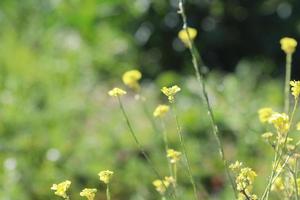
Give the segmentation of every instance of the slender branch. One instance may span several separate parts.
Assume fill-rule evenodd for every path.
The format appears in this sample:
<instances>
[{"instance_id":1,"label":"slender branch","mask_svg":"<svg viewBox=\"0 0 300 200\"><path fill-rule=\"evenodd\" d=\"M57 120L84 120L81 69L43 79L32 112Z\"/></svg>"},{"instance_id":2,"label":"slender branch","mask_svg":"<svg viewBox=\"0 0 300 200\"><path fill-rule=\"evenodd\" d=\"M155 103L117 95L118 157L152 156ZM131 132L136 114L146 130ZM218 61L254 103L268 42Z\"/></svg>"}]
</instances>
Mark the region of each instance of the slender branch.
<instances>
[{"instance_id":1,"label":"slender branch","mask_svg":"<svg viewBox=\"0 0 300 200\"><path fill-rule=\"evenodd\" d=\"M189 158L188 158L185 144L181 129L176 111L174 111L175 107L173 106L172 105L173 110L172 108L173 113L176 123L177 131L179 138L182 151L187 165L187 169L191 184L192 184L194 195L194 199L197 200L198 198L196 186L192 173L191 169L190 164Z\"/></svg>"},{"instance_id":2,"label":"slender branch","mask_svg":"<svg viewBox=\"0 0 300 200\"><path fill-rule=\"evenodd\" d=\"M200 70L200 66L204 67L201 57L197 49L194 45L193 42L190 37L188 29L187 20L187 19L184 8L183 0L179 0L179 9L178 13L181 15L183 22L183 28L186 32L188 36L188 46L190 53L192 57L192 61L195 72L196 78L200 85L201 85L202 91L202 96L206 105L213 130L213 133L217 142L218 147L220 156L223 162L227 176L228 176L230 182L236 198L237 198L237 193L235 185L233 179L230 174L228 167L228 163L225 157L225 155L222 142L221 141L219 134L218 126L216 124L212 108L211 107L206 89L206 85L203 74L202 74Z\"/></svg>"},{"instance_id":3,"label":"slender branch","mask_svg":"<svg viewBox=\"0 0 300 200\"><path fill-rule=\"evenodd\" d=\"M291 72L292 54L288 53L287 55L286 53L286 68L285 81L284 96L285 94L284 105L284 111L285 113L289 113L290 105L289 99L290 93L289 91L290 87Z\"/></svg>"},{"instance_id":4,"label":"slender branch","mask_svg":"<svg viewBox=\"0 0 300 200\"><path fill-rule=\"evenodd\" d=\"M145 159L146 159L149 164L150 167L157 177L158 179L162 180L162 176L159 173L150 157L148 155L143 148L136 135L130 122L127 114L125 110L122 102L119 96L117 96L118 101L119 105L120 108L125 119L127 125L131 134L131 135L135 142L138 148L143 155ZM175 194L174 195L173 191L171 195L173 199L176 199ZM167 188L165 184L164 183L164 187Z\"/></svg>"}]
</instances>

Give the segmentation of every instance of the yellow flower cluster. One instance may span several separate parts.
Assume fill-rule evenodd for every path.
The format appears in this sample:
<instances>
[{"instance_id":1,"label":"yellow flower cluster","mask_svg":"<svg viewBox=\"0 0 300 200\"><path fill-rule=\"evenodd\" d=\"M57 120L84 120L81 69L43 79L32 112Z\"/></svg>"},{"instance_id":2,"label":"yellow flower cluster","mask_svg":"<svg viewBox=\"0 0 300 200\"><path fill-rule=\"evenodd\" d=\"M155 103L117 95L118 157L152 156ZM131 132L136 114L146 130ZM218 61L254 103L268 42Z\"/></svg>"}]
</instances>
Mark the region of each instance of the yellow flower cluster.
<instances>
[{"instance_id":1,"label":"yellow flower cluster","mask_svg":"<svg viewBox=\"0 0 300 200\"><path fill-rule=\"evenodd\" d=\"M256 200L257 198L257 196L253 194L251 194L252 187L254 180L257 175L251 168L247 167L242 168L243 164L241 162L237 161L236 162L230 165L229 168L237 175L235 180L237 187L237 189L239 192L238 200L242 200L249 199ZM247 198L246 197L245 195L247 195Z\"/></svg>"},{"instance_id":2,"label":"yellow flower cluster","mask_svg":"<svg viewBox=\"0 0 300 200\"><path fill-rule=\"evenodd\" d=\"M163 117L170 109L171 108L167 105L158 105L154 111L153 114L154 117Z\"/></svg>"},{"instance_id":3,"label":"yellow flower cluster","mask_svg":"<svg viewBox=\"0 0 300 200\"><path fill-rule=\"evenodd\" d=\"M132 70L125 72L122 77L123 83L129 87L130 88L135 90L139 90L140 87L138 82L142 77L142 75L140 71L136 70Z\"/></svg>"},{"instance_id":4,"label":"yellow flower cluster","mask_svg":"<svg viewBox=\"0 0 300 200\"><path fill-rule=\"evenodd\" d=\"M89 200L94 200L96 192L97 192L97 189L93 188L86 188L84 189L80 192L80 196L85 197Z\"/></svg>"},{"instance_id":5,"label":"yellow flower cluster","mask_svg":"<svg viewBox=\"0 0 300 200\"><path fill-rule=\"evenodd\" d=\"M283 113L279 113L275 112L276 113L273 113L269 119L269 123L273 124L275 128L276 128L278 132L282 134L283 133L287 133L289 129L290 126L289 117L287 114Z\"/></svg>"},{"instance_id":6,"label":"yellow flower cluster","mask_svg":"<svg viewBox=\"0 0 300 200\"><path fill-rule=\"evenodd\" d=\"M271 108L263 108L258 111L260 121L263 123L265 123L267 122L274 125L278 132L282 133L286 133L289 129L290 126L289 117L287 114L283 113L274 112ZM270 134L266 134L268 135L264 135L264 137L270 136Z\"/></svg>"},{"instance_id":7,"label":"yellow flower cluster","mask_svg":"<svg viewBox=\"0 0 300 200\"><path fill-rule=\"evenodd\" d=\"M290 54L294 53L297 45L297 41L295 39L287 37L285 37L280 40L281 48L286 54Z\"/></svg>"},{"instance_id":8,"label":"yellow flower cluster","mask_svg":"<svg viewBox=\"0 0 300 200\"><path fill-rule=\"evenodd\" d=\"M161 89L162 93L166 95L167 96L170 103L173 103L175 99L174 97L176 93L177 93L182 89L176 85L173 86L168 88L166 87L164 87Z\"/></svg>"},{"instance_id":9,"label":"yellow flower cluster","mask_svg":"<svg viewBox=\"0 0 300 200\"><path fill-rule=\"evenodd\" d=\"M178 151L176 151L173 149L168 149L167 152L167 156L170 160L170 163L174 164L176 163L181 159L182 153Z\"/></svg>"},{"instance_id":10,"label":"yellow flower cluster","mask_svg":"<svg viewBox=\"0 0 300 200\"><path fill-rule=\"evenodd\" d=\"M51 188L51 190L54 190L55 191L55 195L62 197L65 199L69 198L68 197L68 195L66 193L69 188L71 184L71 181L67 180L58 184L53 184Z\"/></svg>"},{"instance_id":11,"label":"yellow flower cluster","mask_svg":"<svg viewBox=\"0 0 300 200\"><path fill-rule=\"evenodd\" d=\"M114 173L113 172L109 170L104 170L106 171L102 171L98 174L99 176L101 181L102 181L106 184L107 184L111 181L110 180Z\"/></svg>"},{"instance_id":12,"label":"yellow flower cluster","mask_svg":"<svg viewBox=\"0 0 300 200\"><path fill-rule=\"evenodd\" d=\"M175 180L174 178L170 176L171 177L165 177L164 180L160 180L158 179L153 181L152 183L157 191L162 195L164 195L164 194L169 186L171 185L169 184L174 184Z\"/></svg>"},{"instance_id":13,"label":"yellow flower cluster","mask_svg":"<svg viewBox=\"0 0 300 200\"><path fill-rule=\"evenodd\" d=\"M127 92L119 88L114 88L108 92L109 96L111 96L116 97L125 95Z\"/></svg>"},{"instance_id":14,"label":"yellow flower cluster","mask_svg":"<svg viewBox=\"0 0 300 200\"><path fill-rule=\"evenodd\" d=\"M259 118L259 120L263 123L264 123L268 122L270 117L272 116L273 112L274 111L270 108L266 107L264 108L262 108L258 110Z\"/></svg>"},{"instance_id":15,"label":"yellow flower cluster","mask_svg":"<svg viewBox=\"0 0 300 200\"><path fill-rule=\"evenodd\" d=\"M237 161L236 162L229 165L229 167L233 172L238 173L240 170L243 164L241 162Z\"/></svg>"},{"instance_id":16,"label":"yellow flower cluster","mask_svg":"<svg viewBox=\"0 0 300 200\"><path fill-rule=\"evenodd\" d=\"M270 140L273 136L274 134L271 132L266 132L262 134L261 137L266 140Z\"/></svg>"},{"instance_id":17,"label":"yellow flower cluster","mask_svg":"<svg viewBox=\"0 0 300 200\"><path fill-rule=\"evenodd\" d=\"M249 199L257 199L257 196L253 194L251 194L252 187L254 180L257 175L251 168L246 167L241 169L239 174L236 178L237 189L238 191L242 191L244 192L241 194L246 195L251 198Z\"/></svg>"},{"instance_id":18,"label":"yellow flower cluster","mask_svg":"<svg viewBox=\"0 0 300 200\"><path fill-rule=\"evenodd\" d=\"M290 85L292 86L291 91L292 91L292 95L293 95L295 99L299 99L298 98L300 94L300 81L290 81Z\"/></svg>"},{"instance_id":19,"label":"yellow flower cluster","mask_svg":"<svg viewBox=\"0 0 300 200\"><path fill-rule=\"evenodd\" d=\"M277 177L274 182L274 183L271 188L272 191L283 191L285 189L283 181L281 177Z\"/></svg>"},{"instance_id":20,"label":"yellow flower cluster","mask_svg":"<svg viewBox=\"0 0 300 200\"><path fill-rule=\"evenodd\" d=\"M191 42L196 38L197 34L197 30L194 28L188 27L187 29L183 29L179 31L178 36L181 41L185 44L185 46L189 47L190 43Z\"/></svg>"}]
</instances>

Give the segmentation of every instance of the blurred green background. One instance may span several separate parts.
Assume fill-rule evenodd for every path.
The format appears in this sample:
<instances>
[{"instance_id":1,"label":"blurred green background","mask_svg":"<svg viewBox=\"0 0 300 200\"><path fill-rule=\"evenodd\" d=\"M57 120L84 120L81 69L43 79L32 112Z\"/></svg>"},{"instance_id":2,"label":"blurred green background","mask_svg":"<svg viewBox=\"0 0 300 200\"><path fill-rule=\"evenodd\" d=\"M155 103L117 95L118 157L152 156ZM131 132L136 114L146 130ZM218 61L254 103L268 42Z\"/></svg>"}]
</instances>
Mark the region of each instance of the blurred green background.
<instances>
[{"instance_id":1,"label":"blurred green background","mask_svg":"<svg viewBox=\"0 0 300 200\"><path fill-rule=\"evenodd\" d=\"M142 91L146 99L147 108L151 113L157 104L165 101L159 90L161 86L179 84L183 90L178 96L177 106L187 143L188 153L192 161L192 169L198 184L203 184L213 199L233 199L218 153L204 105L199 98L199 87L193 76L193 70L188 52L176 36L181 27L181 21L177 13L177 0L28 0L24 1L10 0L0 0L0 191L0 200L25 200L58 199L50 189L51 185L67 179L72 180L71 199L80 199L79 193L83 187L98 187L97 200L105 199L105 189L98 179L97 173L101 170L108 169L115 171L112 187L113 199L150 200L159 198L151 183L155 177L131 138L116 101L107 95L107 91L114 86L122 86L121 74L130 69L139 69L143 72ZM265 130L259 123L256 112L260 107L269 106L281 111L285 55L280 51L279 40L282 36L300 37L300 2L296 0L285 1L281 0L250 1L242 0L223 1L219 0L191 0L186 2L189 25L198 29L199 35L195 41L201 52L207 66L208 90L222 136L227 157L231 161L239 159L257 171L258 175L255 192L261 194L270 166L272 151L260 137ZM144 112L141 103L134 98L134 94L130 93L124 98L124 105L143 145L163 174L167 174L167 166L160 135L154 131ZM179 170L180 192L182 199L191 199L192 191L185 170L182 166ZM166 120L172 148L179 148L174 121L170 114ZM298 50L294 57L293 78L297 78L300 69L295 66L300 64Z\"/></svg>"}]
</instances>

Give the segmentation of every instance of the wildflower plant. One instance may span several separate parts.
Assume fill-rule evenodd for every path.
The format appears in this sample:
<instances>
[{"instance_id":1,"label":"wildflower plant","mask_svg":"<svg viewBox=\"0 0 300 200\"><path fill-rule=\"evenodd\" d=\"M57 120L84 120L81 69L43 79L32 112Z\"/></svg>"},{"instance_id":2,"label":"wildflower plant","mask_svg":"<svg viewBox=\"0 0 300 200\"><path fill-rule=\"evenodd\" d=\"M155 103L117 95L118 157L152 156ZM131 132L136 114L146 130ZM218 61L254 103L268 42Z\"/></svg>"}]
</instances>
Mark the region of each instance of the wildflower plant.
<instances>
[{"instance_id":1,"label":"wildflower plant","mask_svg":"<svg viewBox=\"0 0 300 200\"><path fill-rule=\"evenodd\" d=\"M295 140L291 133L294 129L300 131L300 122L296 125L294 124L295 113L297 108L300 91L300 81L290 81L292 58L292 54L296 51L297 41L292 38L284 38L280 40L281 48L286 53L286 70L283 111L278 112L269 107L265 107L258 110L258 118L261 123L267 127L261 136L270 146L273 150L274 156L271 166L270 164L271 171L269 175L266 179L266 185L261 195L257 195L254 189L255 180L258 175L255 170L238 161L229 165L220 136L220 132L216 123L213 110L206 89L205 75L203 71L204 65L200 54L194 43L194 41L198 33L197 30L188 26L183 0L178 0L178 12L183 22L182 28L178 34L179 39L184 43L190 53L195 73L196 80L200 86L202 99L206 107L212 130L224 169L236 200L269 200L271 191L280 193L281 199L294 199L299 200L300 190L300 178L298 177L299 159L300 155L297 149L300 143ZM152 120L155 118L160 120L162 125L162 133L167 163L169 167L169 174L164 177L156 166L151 157L145 150L141 143L130 119L123 104L122 97L128 93L119 87L114 88L108 92L108 95L116 99L119 105L121 112L131 136L138 149L143 155L152 171L155 178L152 184L154 188L159 194L162 200L173 199L181 199L179 192L180 181L177 176L177 167L181 162L184 166L186 171L193 191L193 199L199 200L198 190L202 190L205 195L206 192L201 183L196 182L191 167L191 163L189 159L182 128L176 108L176 100L178 94L181 90L180 86L174 85L170 87L162 87L160 91L166 96L169 103L158 105L150 115L144 103L143 107L154 129L156 129L156 123ZM142 73L136 69L124 72L122 80L125 85L143 100L143 104L145 99L141 94L142 87L139 82L142 77ZM168 139L164 118L169 112L172 114L176 125L176 129L180 146L180 151L171 148ZM107 200L111 200L111 196L110 185L114 172L107 170L99 172L99 178L106 186L106 194ZM56 195L68 200L70 199L67 192L71 184L70 180L58 184L54 184L50 189L54 190ZM85 197L89 200L94 200L97 190L94 188L84 188L79 195ZM294 107L290 113L290 98L291 94L294 98Z\"/></svg>"},{"instance_id":2,"label":"wildflower plant","mask_svg":"<svg viewBox=\"0 0 300 200\"><path fill-rule=\"evenodd\" d=\"M112 177L114 173L113 171L107 170L103 170L105 171L101 171L98 173L100 181L101 181L106 184L106 194L107 200L111 200L110 187L110 182Z\"/></svg>"}]
</instances>

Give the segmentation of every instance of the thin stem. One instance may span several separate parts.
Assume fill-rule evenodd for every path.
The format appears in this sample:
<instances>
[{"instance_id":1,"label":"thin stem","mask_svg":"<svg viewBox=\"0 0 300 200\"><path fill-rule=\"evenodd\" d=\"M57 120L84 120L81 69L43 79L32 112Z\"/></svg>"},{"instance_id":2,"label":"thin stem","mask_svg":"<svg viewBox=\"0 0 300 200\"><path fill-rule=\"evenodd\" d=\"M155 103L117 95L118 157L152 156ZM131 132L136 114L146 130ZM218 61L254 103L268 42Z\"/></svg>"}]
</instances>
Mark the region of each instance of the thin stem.
<instances>
[{"instance_id":1,"label":"thin stem","mask_svg":"<svg viewBox=\"0 0 300 200\"><path fill-rule=\"evenodd\" d=\"M144 113L151 124L151 125L153 128L156 134L157 132L158 136L160 132L158 127L155 122L151 113L148 108L146 103L145 102L145 97L140 93L136 95L139 95L139 99L141 102L143 109Z\"/></svg>"},{"instance_id":2,"label":"thin stem","mask_svg":"<svg viewBox=\"0 0 300 200\"><path fill-rule=\"evenodd\" d=\"M286 146L288 138L289 133L289 129L288 132L286 134L282 149L281 150L280 154L279 151L279 142L278 140L277 145L275 151L275 155L274 166L272 170L271 176L269 178L267 186L263 194L261 199L265 199L264 198L268 199L268 195L269 195L272 184L273 176L274 176L277 169L280 163L281 159L284 154L284 150ZM289 128L292 126L293 121L295 112L296 112L298 101L298 97L295 101L293 109L291 116ZM279 157L278 155L279 152ZM279 132L278 134L280 134Z\"/></svg>"},{"instance_id":3,"label":"thin stem","mask_svg":"<svg viewBox=\"0 0 300 200\"><path fill-rule=\"evenodd\" d=\"M293 177L295 185L295 194L296 192L295 196L296 200L299 200L299 196L298 185L297 179L298 169L297 164L298 166L298 160L296 157L294 172L292 173L293 175Z\"/></svg>"},{"instance_id":4,"label":"thin stem","mask_svg":"<svg viewBox=\"0 0 300 200\"><path fill-rule=\"evenodd\" d=\"M226 174L228 177L233 190L236 198L237 198L237 193L235 185L233 179L230 174L228 166L228 163L225 157L225 155L222 143L220 139L218 126L216 125L214 116L213 111L211 107L206 89L206 85L203 74L200 72L200 68L199 65L203 67L204 67L204 65L200 55L197 49L194 45L193 42L190 37L188 30L187 19L184 8L183 0L179 0L179 14L181 15L183 22L183 29L186 30L189 39L189 43L188 47L191 55L192 57L192 61L195 72L196 78L200 85L201 85L202 91L202 96L206 105L213 130L213 133L218 145L219 153L222 160L225 168Z\"/></svg>"},{"instance_id":5,"label":"thin stem","mask_svg":"<svg viewBox=\"0 0 300 200\"><path fill-rule=\"evenodd\" d=\"M269 192L271 188L273 178L275 175L277 168L279 164L278 160L279 150L279 143L277 142L275 149L275 153L273 162L272 162L273 164L271 174L269 177L267 184L267 185L261 198L262 200L267 197Z\"/></svg>"},{"instance_id":6,"label":"thin stem","mask_svg":"<svg viewBox=\"0 0 300 200\"><path fill-rule=\"evenodd\" d=\"M299 98L296 98L295 101L293 109L290 120L290 127L291 127L293 123L294 117L297 107Z\"/></svg>"},{"instance_id":7,"label":"thin stem","mask_svg":"<svg viewBox=\"0 0 300 200\"><path fill-rule=\"evenodd\" d=\"M289 113L290 105L289 101L290 93L290 87L291 71L292 55L293 54L289 53L287 54L286 55L286 67L285 82L284 95L285 93L284 106L284 111L285 113Z\"/></svg>"},{"instance_id":8,"label":"thin stem","mask_svg":"<svg viewBox=\"0 0 300 200\"><path fill-rule=\"evenodd\" d=\"M106 194L107 200L111 200L110 189L110 187L108 183L106 189Z\"/></svg>"},{"instance_id":9,"label":"thin stem","mask_svg":"<svg viewBox=\"0 0 300 200\"><path fill-rule=\"evenodd\" d=\"M196 186L192 173L190 165L190 163L189 159L187 155L186 148L184 140L181 129L179 122L178 117L175 111L174 112L175 107L173 105L172 108L173 113L176 123L177 132L179 137L180 144L182 151L183 154L186 162L187 168L188 173L190 181L192 185L194 194L194 199L197 200L198 198Z\"/></svg>"},{"instance_id":10,"label":"thin stem","mask_svg":"<svg viewBox=\"0 0 300 200\"><path fill-rule=\"evenodd\" d=\"M131 124L127 114L125 110L122 102L120 97L118 95L117 97L118 101L120 109L121 109L123 115L130 132L132 137L134 140L139 150L143 155L145 159L146 159L149 164L150 167L154 173L157 177L158 179L162 180L162 176L159 173L150 157L148 155L143 148L136 135ZM172 195L171 195L173 199L177 199L176 198L173 192ZM166 187L166 185L163 186Z\"/></svg>"},{"instance_id":11,"label":"thin stem","mask_svg":"<svg viewBox=\"0 0 300 200\"><path fill-rule=\"evenodd\" d=\"M168 140L166 128L164 121L160 116L160 120L162 129L163 140L165 149L165 153L167 153L168 148L169 150Z\"/></svg>"},{"instance_id":12,"label":"thin stem","mask_svg":"<svg viewBox=\"0 0 300 200\"><path fill-rule=\"evenodd\" d=\"M175 178L175 187L177 184L177 165L178 164L174 163L172 165L174 180Z\"/></svg>"},{"instance_id":13,"label":"thin stem","mask_svg":"<svg viewBox=\"0 0 300 200\"><path fill-rule=\"evenodd\" d=\"M165 150L164 155L166 155L169 148L168 141L167 133L165 124L163 118L160 117L161 127L162 127L162 131L164 146ZM174 177L174 173L172 169L171 162L170 164L169 159L167 159L168 164L169 172L172 177Z\"/></svg>"},{"instance_id":14,"label":"thin stem","mask_svg":"<svg viewBox=\"0 0 300 200\"><path fill-rule=\"evenodd\" d=\"M156 175L158 178L162 178L161 177L158 171L154 166L153 162L143 148L138 139L133 129L128 117L121 100L119 96L118 99L118 100L120 108L125 119L127 125L130 131L131 135L135 142L138 148L141 152L147 161L150 165L153 171Z\"/></svg>"}]
</instances>

